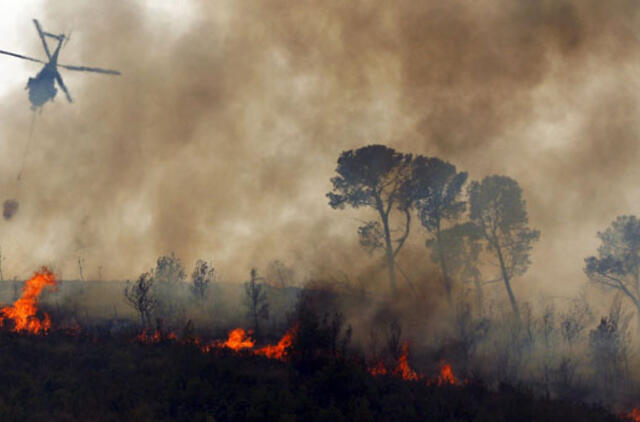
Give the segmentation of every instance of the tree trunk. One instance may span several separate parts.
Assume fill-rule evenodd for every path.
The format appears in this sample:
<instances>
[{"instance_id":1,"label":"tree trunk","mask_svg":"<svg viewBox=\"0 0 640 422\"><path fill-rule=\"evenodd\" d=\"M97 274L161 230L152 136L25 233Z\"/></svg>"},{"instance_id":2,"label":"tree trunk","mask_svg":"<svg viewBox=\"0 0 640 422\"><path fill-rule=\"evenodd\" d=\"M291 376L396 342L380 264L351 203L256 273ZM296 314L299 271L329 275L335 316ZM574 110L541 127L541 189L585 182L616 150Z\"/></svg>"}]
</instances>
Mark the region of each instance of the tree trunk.
<instances>
[{"instance_id":1,"label":"tree trunk","mask_svg":"<svg viewBox=\"0 0 640 422\"><path fill-rule=\"evenodd\" d=\"M385 246L389 276L390 288L392 295L396 296L397 292L396 287L394 254L393 253L393 249L388 222L388 217L381 213L384 231L385 239Z\"/></svg>"},{"instance_id":2,"label":"tree trunk","mask_svg":"<svg viewBox=\"0 0 640 422\"><path fill-rule=\"evenodd\" d=\"M510 283L510 279L505 265L504 260L501 249L497 241L495 245L499 260L502 274L505 285L510 301L514 314L518 322L520 322L520 317L518 305L516 301L515 297L512 291Z\"/></svg>"},{"instance_id":3,"label":"tree trunk","mask_svg":"<svg viewBox=\"0 0 640 422\"><path fill-rule=\"evenodd\" d=\"M630 292L625 292L629 297L636 307L637 311L636 313L637 319L637 329L640 333L640 300L637 298L640 298L640 276L636 269L633 274L634 279L635 283L635 288L634 295L628 293Z\"/></svg>"},{"instance_id":4,"label":"tree trunk","mask_svg":"<svg viewBox=\"0 0 640 422\"><path fill-rule=\"evenodd\" d=\"M395 271L395 264L393 256L393 252L390 247L387 247L387 253L386 251L387 258L387 262L389 274L390 289L392 294L395 295L397 294L396 286Z\"/></svg>"},{"instance_id":5,"label":"tree trunk","mask_svg":"<svg viewBox=\"0 0 640 422\"><path fill-rule=\"evenodd\" d=\"M477 271L475 271L473 275L473 278L476 290L476 300L477 312L481 315L483 311L483 292L481 282L479 275Z\"/></svg>"},{"instance_id":6,"label":"tree trunk","mask_svg":"<svg viewBox=\"0 0 640 422\"><path fill-rule=\"evenodd\" d=\"M443 277L443 282L444 284L448 302L451 307L452 304L452 285L451 281L449 277L448 270L445 259L443 250L441 245L440 230L438 226L437 230L436 235L437 248L439 261Z\"/></svg>"},{"instance_id":7,"label":"tree trunk","mask_svg":"<svg viewBox=\"0 0 640 422\"><path fill-rule=\"evenodd\" d=\"M259 328L258 323L259 325L258 319L257 310L254 314L254 334L255 336L259 336Z\"/></svg>"},{"instance_id":8,"label":"tree trunk","mask_svg":"<svg viewBox=\"0 0 640 422\"><path fill-rule=\"evenodd\" d=\"M142 311L141 312L141 317L143 328L146 328L150 327L151 323L149 312L146 310Z\"/></svg>"}]
</instances>

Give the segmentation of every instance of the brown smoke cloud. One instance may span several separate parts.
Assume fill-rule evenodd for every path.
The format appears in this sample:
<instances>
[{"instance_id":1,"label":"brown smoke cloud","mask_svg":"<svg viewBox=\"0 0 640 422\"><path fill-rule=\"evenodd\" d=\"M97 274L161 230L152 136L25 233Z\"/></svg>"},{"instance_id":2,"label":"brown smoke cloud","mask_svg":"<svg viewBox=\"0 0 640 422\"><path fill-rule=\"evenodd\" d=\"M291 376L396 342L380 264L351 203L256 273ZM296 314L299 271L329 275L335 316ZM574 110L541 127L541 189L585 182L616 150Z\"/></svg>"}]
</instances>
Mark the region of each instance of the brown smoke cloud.
<instances>
[{"instance_id":1,"label":"brown smoke cloud","mask_svg":"<svg viewBox=\"0 0 640 422\"><path fill-rule=\"evenodd\" d=\"M582 259L596 250L595 233L619 214L634 212L637 202L637 125L638 5L632 1L406 1L341 1L193 2L195 20L185 29L133 2L116 0L107 2L49 2L41 19L46 28L75 28L60 61L116 68L124 72L121 78L66 72L64 76L77 103L68 106L60 96L37 117L34 136L22 183L14 182L30 120L25 92L19 86L0 103L0 136L9 141L3 146L2 187L7 196L20 201L20 213L0 227L8 274L22 274L48 262L65 275L75 277L77 256L83 256L88 273L101 266L107 278L129 278L153 265L155 257L173 250L189 265L197 258L214 259L224 278L244 280L248 269L278 257L309 271L371 272L377 263L357 245L356 231L362 212L331 210L325 197L339 152L371 143L384 143L404 151L441 156L477 178L496 173L515 177L525 190L532 225L543 230L529 275L515 287L522 293L567 280L563 294L583 282ZM423 267L428 260L421 229L417 227L402 266Z\"/></svg>"}]
</instances>

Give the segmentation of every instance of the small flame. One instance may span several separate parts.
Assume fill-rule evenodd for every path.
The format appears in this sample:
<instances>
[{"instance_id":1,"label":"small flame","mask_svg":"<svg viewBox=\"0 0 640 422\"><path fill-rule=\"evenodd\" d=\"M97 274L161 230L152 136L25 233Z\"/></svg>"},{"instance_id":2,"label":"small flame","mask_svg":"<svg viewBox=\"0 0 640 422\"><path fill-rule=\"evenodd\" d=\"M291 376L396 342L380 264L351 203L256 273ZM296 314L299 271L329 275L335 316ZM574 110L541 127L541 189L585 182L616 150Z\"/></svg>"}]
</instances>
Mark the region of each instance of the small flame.
<instances>
[{"instance_id":1,"label":"small flame","mask_svg":"<svg viewBox=\"0 0 640 422\"><path fill-rule=\"evenodd\" d=\"M48 269L44 268L40 272L36 272L32 278L25 283L22 295L13 305L0 309L0 325L4 326L8 320L13 321L12 331L24 331L35 334L48 331L51 326L51 321L49 315L45 313L41 321L36 315L38 311L38 298L44 288L48 286L56 286L56 281L54 276Z\"/></svg>"},{"instance_id":2,"label":"small flame","mask_svg":"<svg viewBox=\"0 0 640 422\"><path fill-rule=\"evenodd\" d=\"M152 334L148 333L147 329L144 329L141 333L136 336L137 341L144 344L152 344L160 342L161 338L160 332L157 330Z\"/></svg>"},{"instance_id":3,"label":"small flame","mask_svg":"<svg viewBox=\"0 0 640 422\"><path fill-rule=\"evenodd\" d=\"M247 332L241 328L236 328L229 333L228 338L225 342L221 343L220 346L225 347L237 352L244 349L249 349L254 347L255 343L250 336L252 332Z\"/></svg>"},{"instance_id":4,"label":"small flame","mask_svg":"<svg viewBox=\"0 0 640 422\"><path fill-rule=\"evenodd\" d=\"M438 386L449 385L455 385L459 383L454 374L451 365L445 362L443 362L436 382Z\"/></svg>"},{"instance_id":5,"label":"small flame","mask_svg":"<svg viewBox=\"0 0 640 422\"><path fill-rule=\"evenodd\" d=\"M374 366L370 367L369 368L368 370L371 375L376 376L387 375L388 371L382 360L379 360Z\"/></svg>"},{"instance_id":6,"label":"small flame","mask_svg":"<svg viewBox=\"0 0 640 422\"><path fill-rule=\"evenodd\" d=\"M633 408L632 411L626 414L626 418L634 422L640 422L640 408Z\"/></svg>"},{"instance_id":7,"label":"small flame","mask_svg":"<svg viewBox=\"0 0 640 422\"><path fill-rule=\"evenodd\" d=\"M368 367L368 371L371 375L376 376L386 375L390 373L400 377L405 380L425 380L425 376L414 371L410 366L408 362L409 346L407 342L403 343L400 356L393 371L389 371L383 360L379 360L372 366ZM448 385L461 385L460 380L455 377L451 365L442 360L439 374L430 378L426 378L426 383L429 385L443 386ZM638 417L637 422L640 422L640 411L638 411ZM463 383L467 383L466 379Z\"/></svg>"},{"instance_id":8,"label":"small flame","mask_svg":"<svg viewBox=\"0 0 640 422\"><path fill-rule=\"evenodd\" d=\"M164 340L176 340L177 338L176 334L172 332L167 333L169 334L164 335L164 333L157 329L151 334L145 328L141 333L136 336L136 340L141 343L146 344L154 344L159 343Z\"/></svg>"},{"instance_id":9,"label":"small flame","mask_svg":"<svg viewBox=\"0 0 640 422\"><path fill-rule=\"evenodd\" d=\"M408 357L409 349L408 343L404 342L402 346L402 353L398 360L394 373L401 376L405 380L417 380L421 377L414 370L410 368L408 361Z\"/></svg>"},{"instance_id":10,"label":"small flame","mask_svg":"<svg viewBox=\"0 0 640 422\"><path fill-rule=\"evenodd\" d=\"M293 343L298 327L297 325L296 325L285 333L285 334L276 345L268 345L261 348L255 351L255 354L265 356L271 359L277 359L282 360L286 358L289 349Z\"/></svg>"}]
</instances>

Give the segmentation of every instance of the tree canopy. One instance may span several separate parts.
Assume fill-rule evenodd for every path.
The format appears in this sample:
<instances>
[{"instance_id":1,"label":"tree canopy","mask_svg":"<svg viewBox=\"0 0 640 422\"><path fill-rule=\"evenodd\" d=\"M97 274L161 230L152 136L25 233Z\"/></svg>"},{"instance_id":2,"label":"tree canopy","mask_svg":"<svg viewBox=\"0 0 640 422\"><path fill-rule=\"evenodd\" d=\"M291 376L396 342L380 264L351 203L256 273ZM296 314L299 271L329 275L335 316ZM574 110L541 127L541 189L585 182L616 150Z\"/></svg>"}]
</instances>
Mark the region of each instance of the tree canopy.
<instances>
[{"instance_id":1,"label":"tree canopy","mask_svg":"<svg viewBox=\"0 0 640 422\"><path fill-rule=\"evenodd\" d=\"M442 272L444 285L448 300L452 302L452 284L449 264L456 265L446 258L447 248L453 246L450 238L446 243L442 236L444 221L456 221L464 211L466 206L466 202L460 199L462 187L467 179L467 172L458 173L455 166L449 163L433 157L416 156L413 162L413 172L411 182L411 192L416 204L421 223L434 238L427 241L427 247L431 248Z\"/></svg>"},{"instance_id":2,"label":"tree canopy","mask_svg":"<svg viewBox=\"0 0 640 422\"><path fill-rule=\"evenodd\" d=\"M522 190L516 181L507 176L486 176L481 182L474 182L469 186L470 219L478 228L487 245L487 250L493 253L497 256L502 277L515 315L519 319L519 309L511 285L512 278L524 274L530 264L530 253L533 242L539 239L541 232L529 228L525 201L522 198Z\"/></svg>"},{"instance_id":3,"label":"tree canopy","mask_svg":"<svg viewBox=\"0 0 640 422\"><path fill-rule=\"evenodd\" d=\"M359 230L361 244L371 252L379 248L384 248L388 266L390 287L392 292L396 291L395 270L395 258L405 241L409 233L411 218L410 209L414 200L411 194L412 155L400 153L383 145L370 145L354 150L344 151L339 157L336 171L337 175L331 179L333 190L327 194L330 206L337 209L343 209L347 204L355 208L370 207L377 211L380 220L366 222ZM394 239L391 237L390 216L395 209L404 217L404 226L399 237Z\"/></svg>"},{"instance_id":4,"label":"tree canopy","mask_svg":"<svg viewBox=\"0 0 640 422\"><path fill-rule=\"evenodd\" d=\"M601 245L598 249L598 256L593 256L586 258L584 271L591 281L603 286L621 291L636 307L640 313L640 221L636 216L624 215L616 218L606 230L597 234L601 241Z\"/></svg>"}]
</instances>

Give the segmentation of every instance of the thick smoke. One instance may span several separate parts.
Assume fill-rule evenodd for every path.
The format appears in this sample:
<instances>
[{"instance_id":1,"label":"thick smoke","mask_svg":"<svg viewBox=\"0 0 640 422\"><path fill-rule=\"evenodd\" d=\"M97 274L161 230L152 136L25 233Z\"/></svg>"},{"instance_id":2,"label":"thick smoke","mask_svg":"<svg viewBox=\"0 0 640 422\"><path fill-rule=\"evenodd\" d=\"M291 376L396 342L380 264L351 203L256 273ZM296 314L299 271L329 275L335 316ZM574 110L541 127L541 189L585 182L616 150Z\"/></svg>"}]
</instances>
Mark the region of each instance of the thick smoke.
<instances>
[{"instance_id":1,"label":"thick smoke","mask_svg":"<svg viewBox=\"0 0 640 422\"><path fill-rule=\"evenodd\" d=\"M88 277L95 277L100 265L106 278L129 278L153 265L155 257L173 250L188 264L198 258L213 259L224 279L245 280L249 268L278 257L310 272L371 274L381 267L357 245L356 230L363 213L331 210L325 197L339 152L371 143L384 143L402 151L441 156L476 178L501 173L517 179L525 190L532 226L542 230L542 239L535 247L531 272L515 286L517 294L545 290L571 295L584 280L581 261L597 247L596 231L605 227L618 214L635 212L638 150L636 138L638 39L638 7L634 1L510 1L292 2L192 1L194 19L185 27L132 2L120 0L105 2L49 2L40 20L48 30L74 28L74 35L60 56L63 62L118 68L123 77L63 73L76 102L68 106L61 95L36 118L34 137L21 183L14 181L30 122L26 93L18 86L0 104L3 192L21 202L20 214L0 227L6 256L5 273L22 275L47 262L64 276L75 277L77 257L83 256ZM420 281L419 269L429 264L422 230L417 227L399 262ZM33 52L40 48L27 22L24 36L33 37Z\"/></svg>"}]
</instances>

